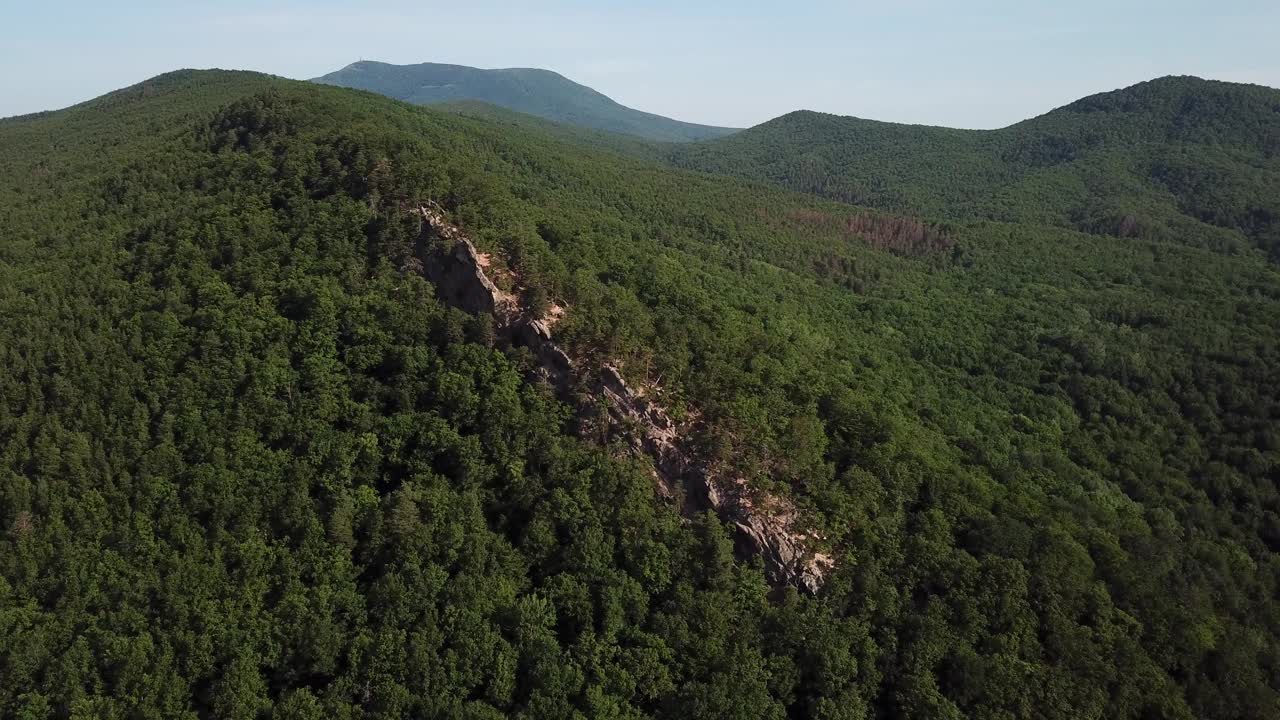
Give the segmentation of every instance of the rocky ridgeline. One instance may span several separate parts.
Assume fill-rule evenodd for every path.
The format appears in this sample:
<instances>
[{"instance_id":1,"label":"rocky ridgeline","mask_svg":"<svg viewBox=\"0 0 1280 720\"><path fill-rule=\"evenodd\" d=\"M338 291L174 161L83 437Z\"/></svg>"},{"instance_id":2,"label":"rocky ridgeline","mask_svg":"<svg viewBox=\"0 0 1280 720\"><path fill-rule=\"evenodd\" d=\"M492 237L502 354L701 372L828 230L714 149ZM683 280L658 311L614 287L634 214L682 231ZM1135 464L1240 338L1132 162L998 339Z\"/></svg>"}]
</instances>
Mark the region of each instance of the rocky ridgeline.
<instances>
[{"instance_id":1,"label":"rocky ridgeline","mask_svg":"<svg viewBox=\"0 0 1280 720\"><path fill-rule=\"evenodd\" d=\"M501 290L489 277L486 271L488 261L460 229L448 222L442 209L432 204L417 207L417 212L424 220L423 231L415 247L421 271L435 286L438 298L450 305L472 314L491 314L495 319L496 333L501 343L527 347L533 352L542 371L553 386L564 389L572 378L573 362L552 340L551 329L553 318L536 318L524 313L517 295Z\"/></svg>"},{"instance_id":2,"label":"rocky ridgeline","mask_svg":"<svg viewBox=\"0 0 1280 720\"><path fill-rule=\"evenodd\" d=\"M792 584L814 594L820 589L834 562L831 556L813 551L814 541L822 539L806 531L799 510L786 497L756 491L743 478L731 477L712 471L684 446L689 429L676 426L661 407L627 384L615 367L605 365L600 372L596 391L606 400L611 425L621 430L633 450L645 453L652 459L659 493L678 502L686 514L709 508L734 525L739 548L746 553L761 556L768 579L775 585ZM683 499L676 493L683 490Z\"/></svg>"},{"instance_id":3,"label":"rocky ridgeline","mask_svg":"<svg viewBox=\"0 0 1280 720\"><path fill-rule=\"evenodd\" d=\"M607 364L592 369L587 361L576 362L553 341L554 316L533 317L523 309L517 295L502 290L489 278L489 261L460 229L449 222L442 209L432 203L415 209L425 222L416 247L422 273L435 285L440 300L472 314L493 314L500 343L526 347L536 356L541 374L566 398L575 384L587 387L591 396L602 401L609 436L622 438L634 453L651 458L658 494L677 503L685 514L710 509L735 526L739 551L761 556L769 580L776 585L790 584L815 594L834 565L831 556L814 552L811 547L819 538L807 531L797 508L787 498L756 491L740 478L724 477L710 470L688 448L689 428L678 426L660 405L626 382L618 368ZM578 416L584 428L596 419L594 407L581 407Z\"/></svg>"}]
</instances>

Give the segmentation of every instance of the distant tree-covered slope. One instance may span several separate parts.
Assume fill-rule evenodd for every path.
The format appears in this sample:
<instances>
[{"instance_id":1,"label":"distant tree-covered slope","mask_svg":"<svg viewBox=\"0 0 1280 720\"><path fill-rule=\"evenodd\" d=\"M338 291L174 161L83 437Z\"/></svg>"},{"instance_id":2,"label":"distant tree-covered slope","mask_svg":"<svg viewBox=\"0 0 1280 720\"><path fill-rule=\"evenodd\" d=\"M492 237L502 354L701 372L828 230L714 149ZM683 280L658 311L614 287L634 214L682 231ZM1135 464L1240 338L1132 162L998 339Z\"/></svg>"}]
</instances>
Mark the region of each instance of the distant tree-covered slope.
<instances>
[{"instance_id":1,"label":"distant tree-covered slope","mask_svg":"<svg viewBox=\"0 0 1280 720\"><path fill-rule=\"evenodd\" d=\"M492 123L498 126L516 127L580 147L610 151L650 161L661 162L666 158L665 148L668 144L651 141L637 136L560 123L473 99L447 102L433 105L433 109L464 116L479 121Z\"/></svg>"},{"instance_id":2,"label":"distant tree-covered slope","mask_svg":"<svg viewBox=\"0 0 1280 720\"><path fill-rule=\"evenodd\" d=\"M663 142L683 142L709 139L733 133L735 129L687 123L623 106L597 91L574 82L552 71L528 68L484 69L448 64L426 63L411 65L395 65L371 61L361 61L318 78L314 82L367 90L415 104L431 104L463 100L477 100L565 124L632 135Z\"/></svg>"},{"instance_id":3,"label":"distant tree-covered slope","mask_svg":"<svg viewBox=\"0 0 1280 720\"><path fill-rule=\"evenodd\" d=\"M67 110L0 123L0 581L0 717L130 718L1264 718L1280 716L1280 272L1260 258L1139 237L1123 241L1052 226L984 220L931 224L736 179L685 171L546 129L249 73L174 72ZM753 488L791 497L837 565L816 596L767 585L759 562L734 552L732 529L710 513L684 518L655 493L652 469L614 436L589 432L531 371L530 353L497 345L488 318L448 307L413 263L421 220L406 209L431 199L505 271L566 310L553 332L575 357L610 362L678 419L703 457Z\"/></svg>"},{"instance_id":4,"label":"distant tree-covered slope","mask_svg":"<svg viewBox=\"0 0 1280 720\"><path fill-rule=\"evenodd\" d=\"M801 111L720 140L670 149L674 162L682 166L755 178L853 203L946 218L1048 223L1099 233L1175 240L1235 251L1255 245L1280 258L1280 90L1184 77L1167 77L1079 100L1042 116L999 130L977 131L894 124Z\"/></svg>"}]
</instances>

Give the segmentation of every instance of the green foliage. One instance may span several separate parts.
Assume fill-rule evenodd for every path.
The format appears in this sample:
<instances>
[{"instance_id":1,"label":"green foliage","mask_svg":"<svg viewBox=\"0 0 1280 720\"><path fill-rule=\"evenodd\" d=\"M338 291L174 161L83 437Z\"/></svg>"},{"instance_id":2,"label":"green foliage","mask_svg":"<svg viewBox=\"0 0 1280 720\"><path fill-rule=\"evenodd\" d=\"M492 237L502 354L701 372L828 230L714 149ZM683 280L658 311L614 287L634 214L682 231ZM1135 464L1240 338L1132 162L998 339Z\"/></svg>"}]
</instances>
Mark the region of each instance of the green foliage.
<instances>
[{"instance_id":1,"label":"green foliage","mask_svg":"<svg viewBox=\"0 0 1280 720\"><path fill-rule=\"evenodd\" d=\"M929 225L664 165L552 132L404 105L365 94L241 73L175 72L69 110L0 124L0 445L0 715L23 717L1211 717L1274 717L1280 701L1280 497L1279 493L1280 275L1262 259L1143 237L1120 240L1045 225L978 220ZM818 598L767 587L758 563L736 560L728 531L709 514L685 521L655 497L649 468L573 436L571 412L523 373L524 356L494 349L493 327L441 304L411 266L417 227L407 203L433 198L542 296L569 308L555 332L575 354L614 361L677 414L699 418L693 442L755 484L788 494L811 515L839 566ZM1207 165L1168 163L1170 183ZM1229 195L1200 211L1238 214Z\"/></svg>"},{"instance_id":2,"label":"green foliage","mask_svg":"<svg viewBox=\"0 0 1280 720\"><path fill-rule=\"evenodd\" d=\"M1208 81L1187 77L1167 77L1081 100L1039 117L998 130L980 131L902 125L800 111L714 142L672 147L667 151L676 165L757 179L847 202L942 219L980 219L1057 225L1099 234L1167 240L1238 253L1254 246L1280 260L1280 91L1264 87Z\"/></svg>"}]
</instances>

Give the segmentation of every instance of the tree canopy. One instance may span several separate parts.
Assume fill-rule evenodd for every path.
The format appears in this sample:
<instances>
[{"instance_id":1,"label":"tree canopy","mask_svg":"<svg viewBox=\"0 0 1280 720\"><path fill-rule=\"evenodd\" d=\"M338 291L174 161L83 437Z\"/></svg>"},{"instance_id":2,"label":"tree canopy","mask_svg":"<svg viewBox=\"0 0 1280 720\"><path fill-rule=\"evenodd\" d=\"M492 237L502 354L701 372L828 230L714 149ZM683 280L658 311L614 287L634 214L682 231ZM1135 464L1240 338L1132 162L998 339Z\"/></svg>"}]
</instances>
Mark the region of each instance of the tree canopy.
<instances>
[{"instance_id":1,"label":"tree canopy","mask_svg":"<svg viewBox=\"0 0 1280 720\"><path fill-rule=\"evenodd\" d=\"M668 164L588 137L244 72L175 72L64 111L0 121L0 514L0 716L198 718L586 717L733 718L1011 717L1256 718L1277 715L1280 685L1280 275L1259 251L1227 252L1200 236L1087 234L1049 217L949 214L924 205L876 211ZM406 262L418 227L405 205L430 198L524 283L568 309L556 332L566 348L615 363L678 416L698 416L696 443L754 485L788 495L812 517L837 568L816 597L767 585L758 560L736 556L729 529L710 513L684 519L656 495L646 462L574 433L570 408L528 377L529 357L495 346L474 317L445 305ZM1224 201L1194 194L1210 211L1252 206L1223 186Z\"/></svg>"}]
</instances>

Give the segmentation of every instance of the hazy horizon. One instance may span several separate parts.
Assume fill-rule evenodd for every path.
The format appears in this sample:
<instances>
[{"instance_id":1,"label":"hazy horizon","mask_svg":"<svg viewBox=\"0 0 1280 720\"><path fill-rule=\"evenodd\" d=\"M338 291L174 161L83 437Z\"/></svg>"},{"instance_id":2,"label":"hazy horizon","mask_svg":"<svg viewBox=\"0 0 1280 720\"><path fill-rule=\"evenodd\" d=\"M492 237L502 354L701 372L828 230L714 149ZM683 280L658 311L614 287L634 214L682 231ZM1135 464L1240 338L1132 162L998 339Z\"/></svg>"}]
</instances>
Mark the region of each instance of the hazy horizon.
<instances>
[{"instance_id":1,"label":"hazy horizon","mask_svg":"<svg viewBox=\"0 0 1280 720\"><path fill-rule=\"evenodd\" d=\"M1210 79L1280 86L1280 57L1270 50L1270 34L1280 23L1280 8L1259 2L1222 2L1210 14L1191 2L1170 2L1153 12L1134 3L1083 2L1071 7L1034 7L998 0L957 8L937 0L915 0L887 7L869 3L816 3L798 10L757 2L654 3L644 8L560 0L538 10L485 1L460 10L441 3L386 2L369 11L330 1L257 3L234 0L211 7L177 7L146 0L107 7L78 1L17 8L0 34L0 58L7 67L40 70L8 73L0 81L0 118L63 107L184 67L254 70L299 79L314 78L363 59L398 64L433 62L488 68L533 67L553 70L633 108L696 123L745 128L800 108L887 121L969 128L1000 128L1088 95L1167 75L1194 75Z\"/></svg>"}]
</instances>

